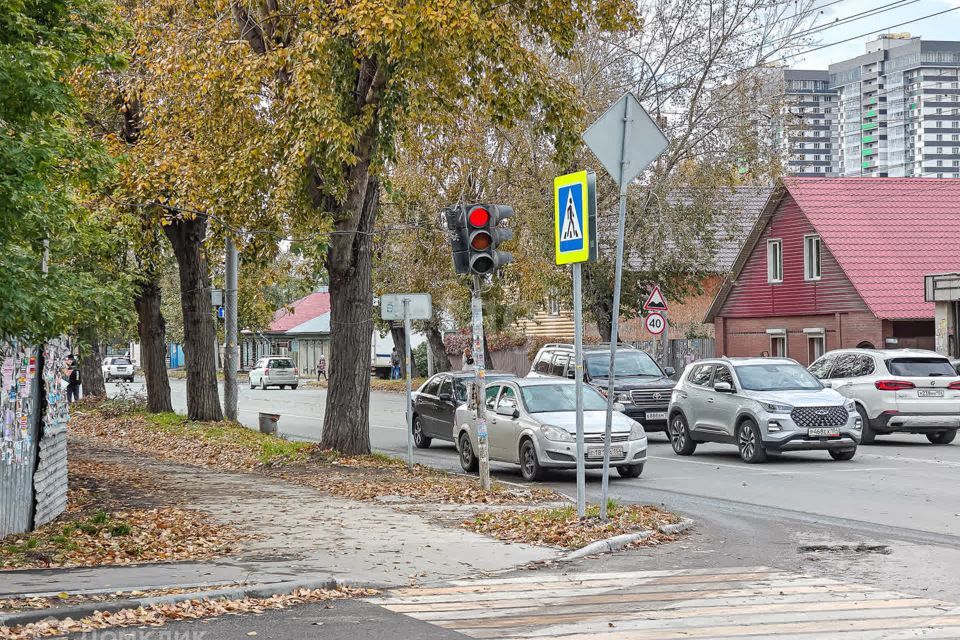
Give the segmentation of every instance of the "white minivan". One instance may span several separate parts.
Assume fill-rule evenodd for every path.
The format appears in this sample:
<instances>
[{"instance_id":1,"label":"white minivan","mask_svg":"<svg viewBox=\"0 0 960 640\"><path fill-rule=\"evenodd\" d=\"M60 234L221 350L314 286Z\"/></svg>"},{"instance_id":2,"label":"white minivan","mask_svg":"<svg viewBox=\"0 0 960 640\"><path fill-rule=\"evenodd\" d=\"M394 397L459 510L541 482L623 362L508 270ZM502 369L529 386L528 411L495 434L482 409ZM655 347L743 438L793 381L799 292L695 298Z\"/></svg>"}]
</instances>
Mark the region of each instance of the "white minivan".
<instances>
[{"instance_id":1,"label":"white minivan","mask_svg":"<svg viewBox=\"0 0 960 640\"><path fill-rule=\"evenodd\" d=\"M259 360L249 374L250 389L259 387L265 389L269 386L275 386L282 389L288 387L296 390L299 380L299 371L289 357L281 356L266 356Z\"/></svg>"}]
</instances>

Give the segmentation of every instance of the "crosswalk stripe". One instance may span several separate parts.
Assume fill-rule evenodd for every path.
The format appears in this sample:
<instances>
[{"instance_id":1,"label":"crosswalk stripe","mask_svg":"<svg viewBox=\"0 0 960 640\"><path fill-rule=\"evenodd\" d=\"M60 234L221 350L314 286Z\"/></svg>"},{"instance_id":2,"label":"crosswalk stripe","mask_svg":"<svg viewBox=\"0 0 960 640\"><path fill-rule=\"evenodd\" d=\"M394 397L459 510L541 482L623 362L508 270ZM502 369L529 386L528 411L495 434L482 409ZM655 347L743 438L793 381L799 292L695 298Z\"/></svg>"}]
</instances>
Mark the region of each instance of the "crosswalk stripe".
<instances>
[{"instance_id":1,"label":"crosswalk stripe","mask_svg":"<svg viewBox=\"0 0 960 640\"><path fill-rule=\"evenodd\" d=\"M397 589L368 600L390 610L476 639L651 640L714 638L741 638L783 640L783 635L814 640L830 638L868 640L916 637L960 638L960 607L938 599L914 596L763 567L713 569L529 576L488 580L459 580L449 586ZM916 630L923 630L919 635L907 635Z\"/></svg>"}]
</instances>

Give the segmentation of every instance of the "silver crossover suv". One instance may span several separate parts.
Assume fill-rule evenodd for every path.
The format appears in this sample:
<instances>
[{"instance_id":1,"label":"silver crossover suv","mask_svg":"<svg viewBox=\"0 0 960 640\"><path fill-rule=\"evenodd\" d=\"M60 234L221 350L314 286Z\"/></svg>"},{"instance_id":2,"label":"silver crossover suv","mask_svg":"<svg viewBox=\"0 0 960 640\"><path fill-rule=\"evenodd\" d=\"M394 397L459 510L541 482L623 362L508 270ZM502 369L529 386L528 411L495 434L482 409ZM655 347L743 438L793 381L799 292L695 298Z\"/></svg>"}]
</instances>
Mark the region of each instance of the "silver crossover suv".
<instances>
[{"instance_id":1,"label":"silver crossover suv","mask_svg":"<svg viewBox=\"0 0 960 640\"><path fill-rule=\"evenodd\" d=\"M668 412L670 421L668 431L674 451L680 455L691 455L701 441L736 444L743 460L749 463L763 462L768 452L807 450L827 450L835 460L851 460L861 439L862 421L853 402L825 387L803 367L793 360L781 358L722 358L695 362L687 367L674 390Z\"/></svg>"},{"instance_id":2,"label":"silver crossover suv","mask_svg":"<svg viewBox=\"0 0 960 640\"><path fill-rule=\"evenodd\" d=\"M545 468L576 469L575 381L547 378L497 380L486 385L485 419L487 424L489 455L490 460L518 464L525 479L533 481L541 478ZM615 410L612 425L610 462L622 477L638 477L642 472L647 456L647 437L641 424ZM607 400L597 391L586 384L583 389L585 457L585 468L601 468L602 464ZM476 412L466 404L456 411L454 434L462 468L469 472L476 471L478 464L477 455Z\"/></svg>"}]
</instances>

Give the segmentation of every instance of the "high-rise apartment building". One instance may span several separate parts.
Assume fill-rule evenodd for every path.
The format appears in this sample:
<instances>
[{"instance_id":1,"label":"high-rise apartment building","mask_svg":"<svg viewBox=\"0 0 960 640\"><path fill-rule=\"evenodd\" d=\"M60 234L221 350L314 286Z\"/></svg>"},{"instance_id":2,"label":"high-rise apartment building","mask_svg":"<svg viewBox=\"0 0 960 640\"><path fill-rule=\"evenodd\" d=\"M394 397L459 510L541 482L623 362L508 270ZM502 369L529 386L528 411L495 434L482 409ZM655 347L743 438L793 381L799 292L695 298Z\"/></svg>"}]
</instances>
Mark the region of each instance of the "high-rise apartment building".
<instances>
[{"instance_id":1,"label":"high-rise apartment building","mask_svg":"<svg viewBox=\"0 0 960 640\"><path fill-rule=\"evenodd\" d=\"M825 177L838 175L835 162L837 127L837 93L830 87L829 72L821 70L804 70L784 69L781 88L782 96L779 121L776 135L787 173L791 175Z\"/></svg>"},{"instance_id":2,"label":"high-rise apartment building","mask_svg":"<svg viewBox=\"0 0 960 640\"><path fill-rule=\"evenodd\" d=\"M907 34L886 34L867 44L865 55L829 65L829 89L837 93L837 131L835 137L833 165L840 176L917 177L960 177L960 41L925 41Z\"/></svg>"}]
</instances>

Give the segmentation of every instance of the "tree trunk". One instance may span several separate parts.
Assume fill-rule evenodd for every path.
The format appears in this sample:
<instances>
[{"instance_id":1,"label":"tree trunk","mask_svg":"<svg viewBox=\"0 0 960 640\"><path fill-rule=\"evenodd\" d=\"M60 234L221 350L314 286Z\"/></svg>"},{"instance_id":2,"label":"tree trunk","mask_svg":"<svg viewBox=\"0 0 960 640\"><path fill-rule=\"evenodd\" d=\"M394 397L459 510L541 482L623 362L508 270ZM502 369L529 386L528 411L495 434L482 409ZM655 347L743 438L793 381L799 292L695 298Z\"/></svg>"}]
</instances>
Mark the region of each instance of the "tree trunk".
<instances>
[{"instance_id":1,"label":"tree trunk","mask_svg":"<svg viewBox=\"0 0 960 640\"><path fill-rule=\"evenodd\" d=\"M172 412L171 394L167 372L166 361L165 322L161 312L161 289L156 279L151 278L140 284L134 303L138 316L138 334L141 346L141 366L145 375L148 410L153 413Z\"/></svg>"},{"instance_id":2,"label":"tree trunk","mask_svg":"<svg viewBox=\"0 0 960 640\"><path fill-rule=\"evenodd\" d=\"M370 453L369 420L370 356L369 347L373 329L371 272L374 222L379 201L379 181L370 177L365 190L356 233L352 235L351 243L332 241L328 255L329 286L331 309L331 350L329 366L329 380L321 446L349 455Z\"/></svg>"},{"instance_id":3,"label":"tree trunk","mask_svg":"<svg viewBox=\"0 0 960 640\"><path fill-rule=\"evenodd\" d=\"M219 421L223 418L218 392L214 351L215 345L215 330L210 295L210 285L207 264L202 252L202 245L206 232L207 225L205 217L198 217L192 220L177 220L163 229L171 243L178 263L184 328L184 341L183 345L187 372L187 415L190 420Z\"/></svg>"},{"instance_id":4,"label":"tree trunk","mask_svg":"<svg viewBox=\"0 0 960 640\"><path fill-rule=\"evenodd\" d=\"M449 357L446 352L446 348L441 334L435 325L431 324L426 327L427 336L432 352L435 372L441 372L450 371L452 367Z\"/></svg>"},{"instance_id":5,"label":"tree trunk","mask_svg":"<svg viewBox=\"0 0 960 640\"><path fill-rule=\"evenodd\" d=\"M401 368L401 376L405 378L406 366L406 337L401 321L398 326L391 325L391 336L400 358ZM415 358L411 357L411 375L414 379L419 376Z\"/></svg>"},{"instance_id":6,"label":"tree trunk","mask_svg":"<svg viewBox=\"0 0 960 640\"><path fill-rule=\"evenodd\" d=\"M100 344L97 337L92 329L82 329L79 336L82 350L79 359L82 394L84 398L106 398L106 391L101 367L103 358Z\"/></svg>"}]
</instances>

